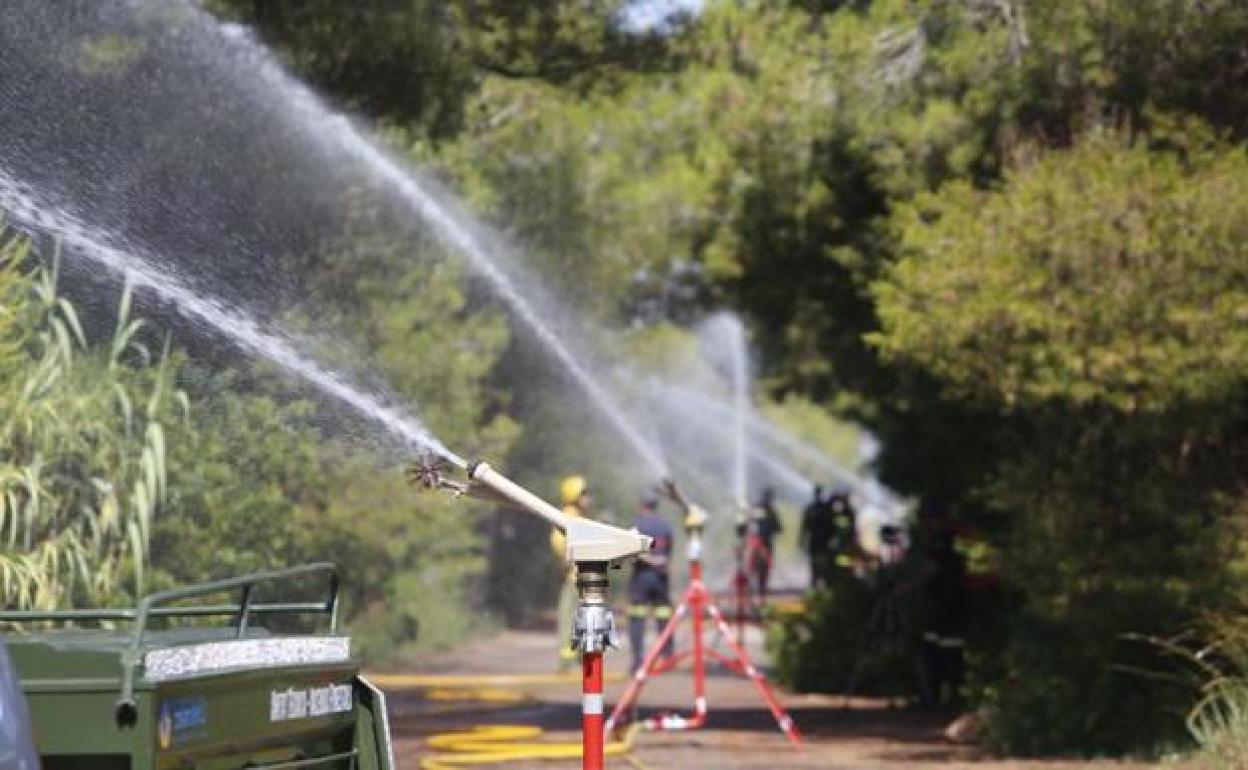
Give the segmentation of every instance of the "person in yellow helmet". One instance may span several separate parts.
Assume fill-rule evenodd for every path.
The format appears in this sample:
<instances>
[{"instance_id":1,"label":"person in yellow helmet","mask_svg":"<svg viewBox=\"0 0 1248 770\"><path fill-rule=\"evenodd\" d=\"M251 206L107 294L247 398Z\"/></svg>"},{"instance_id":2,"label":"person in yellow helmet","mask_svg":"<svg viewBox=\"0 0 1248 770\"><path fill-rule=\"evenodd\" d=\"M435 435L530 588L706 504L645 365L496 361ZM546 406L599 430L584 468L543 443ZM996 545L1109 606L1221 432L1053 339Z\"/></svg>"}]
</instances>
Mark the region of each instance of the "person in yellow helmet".
<instances>
[{"instance_id":1,"label":"person in yellow helmet","mask_svg":"<svg viewBox=\"0 0 1248 770\"><path fill-rule=\"evenodd\" d=\"M573 628L573 621L579 600L575 584L576 576L574 565L566 565L563 584L559 595L557 625L557 641L560 670L566 669L577 660L578 654L570 645ZM572 475L563 479L560 485L560 496L563 514L573 517L587 516L592 500L586 479L580 475ZM559 529L552 529L550 542L558 563L565 564L566 536Z\"/></svg>"}]
</instances>

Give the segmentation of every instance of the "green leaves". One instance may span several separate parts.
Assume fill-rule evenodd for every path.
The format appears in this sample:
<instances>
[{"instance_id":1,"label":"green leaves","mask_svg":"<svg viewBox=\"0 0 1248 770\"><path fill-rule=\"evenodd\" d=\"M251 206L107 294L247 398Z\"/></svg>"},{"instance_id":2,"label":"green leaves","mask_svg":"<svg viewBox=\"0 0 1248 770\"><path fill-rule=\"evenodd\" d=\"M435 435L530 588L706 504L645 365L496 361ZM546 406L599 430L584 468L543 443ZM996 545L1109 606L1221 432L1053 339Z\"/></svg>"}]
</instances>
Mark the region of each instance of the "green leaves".
<instances>
[{"instance_id":1,"label":"green leaves","mask_svg":"<svg viewBox=\"0 0 1248 770\"><path fill-rule=\"evenodd\" d=\"M136 368L126 363L138 343L139 322L128 320L129 294L123 296L116 335L101 348L90 346L73 305L57 294L55 270L25 264L26 245L12 241L0 249L0 292L6 312L0 318L0 338L23 341L0 356L0 499L0 599L11 605L45 607L107 600L123 574L134 574L136 592L143 588L152 523L167 493L166 451L163 430L166 363ZM132 403L136 397L149 404L136 429Z\"/></svg>"},{"instance_id":2,"label":"green leaves","mask_svg":"<svg viewBox=\"0 0 1248 770\"><path fill-rule=\"evenodd\" d=\"M1241 386L1248 363L1248 327L1239 316L1248 301L1248 156L1239 148L1220 147L1193 157L1153 152L1114 133L1090 135L1071 151L1056 151L1010 174L998 190L984 194L963 183L951 184L898 215L905 256L875 288L883 329L872 338L888 356L919 363L966 395L996 400L1015 408L1051 401L1078 403L1106 402L1124 410L1163 410L1184 402L1217 401Z\"/></svg>"}]
</instances>

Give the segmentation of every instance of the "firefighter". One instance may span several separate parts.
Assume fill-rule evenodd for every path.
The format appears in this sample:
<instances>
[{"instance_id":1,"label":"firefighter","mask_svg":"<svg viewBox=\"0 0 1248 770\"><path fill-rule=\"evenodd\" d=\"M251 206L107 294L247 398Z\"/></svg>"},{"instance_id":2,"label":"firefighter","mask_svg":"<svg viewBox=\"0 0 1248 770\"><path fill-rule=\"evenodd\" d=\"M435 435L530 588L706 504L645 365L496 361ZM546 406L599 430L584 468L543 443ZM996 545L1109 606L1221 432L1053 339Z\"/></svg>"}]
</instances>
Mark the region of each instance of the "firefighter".
<instances>
[{"instance_id":1,"label":"firefighter","mask_svg":"<svg viewBox=\"0 0 1248 770\"><path fill-rule=\"evenodd\" d=\"M827 564L829 545L832 533L830 525L829 508L823 496L823 487L815 484L811 501L803 511L799 538L801 546L807 551L810 567L811 580L810 587L814 589L826 584L829 572Z\"/></svg>"},{"instance_id":2,"label":"firefighter","mask_svg":"<svg viewBox=\"0 0 1248 770\"><path fill-rule=\"evenodd\" d=\"M576 571L574 565L566 565L558 602L557 632L558 656L558 668L565 671L578 660L578 651L571 647L574 618L579 601L576 585ZM560 485L560 496L563 514L572 517L588 516L592 500L586 479L580 475L572 475L563 479ZM553 529L550 538L551 546L559 563L564 564L566 556L566 535L558 529Z\"/></svg>"},{"instance_id":3,"label":"firefighter","mask_svg":"<svg viewBox=\"0 0 1248 770\"><path fill-rule=\"evenodd\" d=\"M965 630L967 618L967 566L965 558L957 547L955 525L929 509L921 512L921 524L925 541L923 559L917 574L896 589L895 594L902 595L922 586L927 592L921 651L923 669L926 679L925 705L936 707L957 704L965 668Z\"/></svg>"},{"instance_id":4,"label":"firefighter","mask_svg":"<svg viewBox=\"0 0 1248 770\"><path fill-rule=\"evenodd\" d=\"M737 510L734 525L736 540L734 547L735 569L732 583L736 599L736 615L735 619L738 624L743 623L755 611L755 603L751 595L751 587L755 554L762 547L757 536L756 518L753 509L743 503Z\"/></svg>"},{"instance_id":5,"label":"firefighter","mask_svg":"<svg viewBox=\"0 0 1248 770\"><path fill-rule=\"evenodd\" d=\"M774 503L775 495L773 487L765 487L758 508L759 515L756 524L758 541L761 547L753 562L759 600L764 603L767 598L769 577L774 557L774 548L776 536L782 532L783 528Z\"/></svg>"},{"instance_id":6,"label":"firefighter","mask_svg":"<svg viewBox=\"0 0 1248 770\"><path fill-rule=\"evenodd\" d=\"M650 552L638 556L634 564L628 587L630 605L628 611L628 632L632 663L631 671L635 674L645 660L645 627L648 617L654 617L656 632L660 634L672 615L669 572L674 533L671 525L662 518L658 510L659 499L654 494L646 494L641 498L635 526L639 532L654 539ZM669 639L662 653L666 657L673 653L673 639Z\"/></svg>"},{"instance_id":7,"label":"firefighter","mask_svg":"<svg viewBox=\"0 0 1248 770\"><path fill-rule=\"evenodd\" d=\"M946 530L937 531L929 546L929 560L934 565L928 587L930 606L922 640L925 666L929 679L929 690L936 706L956 704L965 668L966 582L967 572L965 559L956 546L954 531Z\"/></svg>"}]
</instances>

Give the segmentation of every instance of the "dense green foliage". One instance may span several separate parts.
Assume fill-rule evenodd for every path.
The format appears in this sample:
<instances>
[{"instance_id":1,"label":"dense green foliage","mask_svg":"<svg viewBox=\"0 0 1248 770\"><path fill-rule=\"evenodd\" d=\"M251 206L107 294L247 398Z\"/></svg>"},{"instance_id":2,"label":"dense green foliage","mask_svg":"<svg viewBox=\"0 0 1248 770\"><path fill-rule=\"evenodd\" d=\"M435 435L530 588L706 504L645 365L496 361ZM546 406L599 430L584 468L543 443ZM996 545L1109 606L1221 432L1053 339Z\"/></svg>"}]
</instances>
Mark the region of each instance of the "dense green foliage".
<instances>
[{"instance_id":1,"label":"dense green foliage","mask_svg":"<svg viewBox=\"0 0 1248 770\"><path fill-rule=\"evenodd\" d=\"M1016 753L1152 751L1175 744L1199 690L1173 678L1174 659L1137 638L1208 632L1209 618L1236 612L1245 585L1243 519L1248 510L1248 154L1248 10L1240 0L1028 1L1018 0L710 0L701 13L658 34L634 35L618 25L620 2L262 2L214 0L213 9L245 21L331 97L385 124L398 147L436 170L526 247L527 264L550 292L599 325L629 330L603 357L673 355L688 339L668 329L727 303L747 315L761 358L763 398L805 409L809 399L868 426L885 446L876 468L887 483L982 531L1000 554L1004 621L973 643L969 700L987 709L991 741ZM148 537L160 580L180 580L327 555L347 565L356 620L381 648L390 640L448 640L466 627L457 603L482 569L480 531L440 501L421 500L418 520L392 468L380 469L338 432L337 416L259 369L223 376L211 351L143 357L126 322L114 340L87 343L43 276L25 277L10 267L0 278L0 398L67 419L0 423L5 592L17 601L48 603L138 578ZM619 506L631 458L583 402L566 399L563 378L447 258L407 259L433 250L358 197L327 195L326 211L288 260L305 303L276 303L271 313L339 335L350 361L371 360L449 444L502 458L545 494L565 472L587 470ZM842 621L860 614L866 597L835 591L818 598L781 647L782 671L796 687L838 687L854 643ZM544 530L496 522L482 529L499 553L540 553L492 574L487 589L513 620L552 596L557 569L545 560ZM39 562L42 542L86 561Z\"/></svg>"},{"instance_id":2,"label":"dense green foliage","mask_svg":"<svg viewBox=\"0 0 1248 770\"><path fill-rule=\"evenodd\" d=\"M863 618L870 618L878 611L882 622L885 611L884 594L876 586L842 572L828 585L810 593L806 600L807 612L797 617L785 618L773 625L770 642L778 677L812 692L846 692L853 677L855 695L881 695L904 699L914 692L917 684L913 645L915 640L912 608L902 603L895 605L902 614L894 615L900 622L886 632L868 634Z\"/></svg>"},{"instance_id":3,"label":"dense green foliage","mask_svg":"<svg viewBox=\"0 0 1248 770\"><path fill-rule=\"evenodd\" d=\"M324 420L315 401L275 397L233 375L207 372L181 355L146 346L157 337L145 323L129 318L130 293L123 294L115 333L96 342L84 336L73 304L58 294L55 272L28 258L28 242L10 239L0 250L0 339L0 400L4 417L0 459L3 547L0 551L0 588L10 606L47 608L66 605L123 602L149 590L316 560L335 560L344 570L347 610L365 654L384 658L415 638L436 646L461 637L473 623L462 608L481 563L472 520L442 499L423 500L417 511L398 467L380 468L372 453L348 442L324 440ZM484 447L505 448L506 432L487 428L479 439ZM450 402L443 424L472 418L466 406ZM475 357L460 375L470 396Z\"/></svg>"},{"instance_id":4,"label":"dense green foliage","mask_svg":"<svg viewBox=\"0 0 1248 770\"><path fill-rule=\"evenodd\" d=\"M123 296L114 334L99 345L88 345L73 306L57 294L55 267L43 267L29 272L28 243L10 239L0 246L0 533L0 587L5 603L22 608L51 608L68 602L101 602L143 586L155 519L167 496L167 429L177 421L179 393L175 391L170 365L138 342L141 324L128 317L129 295Z\"/></svg>"},{"instance_id":5,"label":"dense green foliage","mask_svg":"<svg viewBox=\"0 0 1248 770\"><path fill-rule=\"evenodd\" d=\"M981 398L1027 409L1061 400L1073 406L1104 405L1119 411L1153 413L1234 397L1248 367L1248 262L1242 256L1248 218L1248 155L1238 148L1196 146L1179 151L1153 150L1113 134L1089 136L1068 152L1050 156L1006 174L999 192L985 194L962 182L948 184L899 215L903 257L878 286L878 305L884 332L875 337L885 354L911 359L969 398Z\"/></svg>"},{"instance_id":6,"label":"dense green foliage","mask_svg":"<svg viewBox=\"0 0 1248 770\"><path fill-rule=\"evenodd\" d=\"M973 701L991 707L990 738L1002 748L1024 752L1145 750L1173 743L1194 690L1165 683L1166 657L1124 635L1168 636L1194 627L1204 613L1226 610L1240 583L1244 377L1243 149L1243 71L1245 12L1234 2L1061 3L877 2L848 4L714 3L670 45L680 53L677 71L637 75L623 86L586 95L538 80L487 79L470 105L464 134L435 153L476 200L523 234L552 281L608 322L680 319L725 299L749 312L764 351L767 382L776 394L799 390L867 422L886 443L879 467L888 482L982 528L1000 552L1013 621L974 652ZM844 669L844 663L789 659L793 676ZM838 602L824 602L824 619L807 619L811 635L839 620ZM809 642L802 655L829 655L827 646Z\"/></svg>"},{"instance_id":7,"label":"dense green foliage","mask_svg":"<svg viewBox=\"0 0 1248 770\"><path fill-rule=\"evenodd\" d=\"M1195 133L1191 147L1149 149L1113 133L1088 136L1067 152L1046 156L1007 175L998 192L980 192L955 182L901 215L903 255L877 290L883 330L876 338L885 354L917 361L965 399L981 399L1023 416L1028 433L1041 440L1000 464L987 492L991 505L1011 518L1000 534L1009 554L1005 575L1026 596L1019 635L1005 655L1006 675L1014 681L1051 684L1030 688L991 688L988 695L1003 714L995 735L1007 745L1034 751L1065 745L1099 745L1123 751L1143 727L1158 737L1177 732L1173 719L1191 692L1100 667L1105 660L1139 671L1166 667L1157 652L1122 643L1125 632L1175 633L1193 621L1192 608L1224 609L1242 575L1242 504L1225 496L1242 482L1242 470L1229 463L1242 442L1248 255L1243 249L1245 156L1240 148L1204 145ZM1065 704L1072 698L1088 699L1076 721ZM1086 652L1082 660L1056 652L1073 648Z\"/></svg>"},{"instance_id":8,"label":"dense green foliage","mask_svg":"<svg viewBox=\"0 0 1248 770\"><path fill-rule=\"evenodd\" d=\"M484 76L545 80L577 91L615 80L622 72L660 68L668 61L666 46L656 37L629 34L617 24L618 0L524 3L507 0L475 0L453 3L436 0L386 0L368 3L342 3L335 0L315 0L294 5L252 0L211 0L215 9L253 25L262 36L277 43L297 68L351 107L404 126L415 126L437 139L452 136L462 128L464 105Z\"/></svg>"}]
</instances>

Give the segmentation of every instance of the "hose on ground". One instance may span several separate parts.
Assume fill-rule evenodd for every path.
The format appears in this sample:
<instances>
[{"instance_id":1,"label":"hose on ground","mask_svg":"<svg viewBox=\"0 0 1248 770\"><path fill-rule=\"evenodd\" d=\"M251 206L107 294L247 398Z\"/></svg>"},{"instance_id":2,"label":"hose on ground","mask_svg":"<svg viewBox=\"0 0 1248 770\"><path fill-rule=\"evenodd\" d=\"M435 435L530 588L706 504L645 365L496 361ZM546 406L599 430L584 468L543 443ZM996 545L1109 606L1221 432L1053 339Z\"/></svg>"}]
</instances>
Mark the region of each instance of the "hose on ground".
<instances>
[{"instance_id":1,"label":"hose on ground","mask_svg":"<svg viewBox=\"0 0 1248 770\"><path fill-rule=\"evenodd\" d=\"M560 742L540 741L543 733L540 727L525 725L481 725L464 730L433 735L426 740L426 744L441 753L422 758L420 765L422 770L453 770L467 766L531 760L580 759L582 755L582 742ZM634 737L639 728L635 725L630 727L621 740L608 742L604 748L604 756L621 756L631 751Z\"/></svg>"},{"instance_id":2,"label":"hose on ground","mask_svg":"<svg viewBox=\"0 0 1248 770\"><path fill-rule=\"evenodd\" d=\"M439 753L421 758L420 770L456 770L463 767L529 760L581 759L582 742L558 742L541 740L544 733L541 728L529 725L490 724L473 726L466 729L431 735L425 741L427 747ZM516 675L512 674L484 675L374 674L369 680L386 689L421 689L426 698L437 701L469 702L499 706L512 705L529 701L531 697L517 688L528 685L578 683L581 679L578 671L565 674ZM603 749L606 756L624 756L631 750L639 725L632 725L620 739L608 742Z\"/></svg>"}]
</instances>

